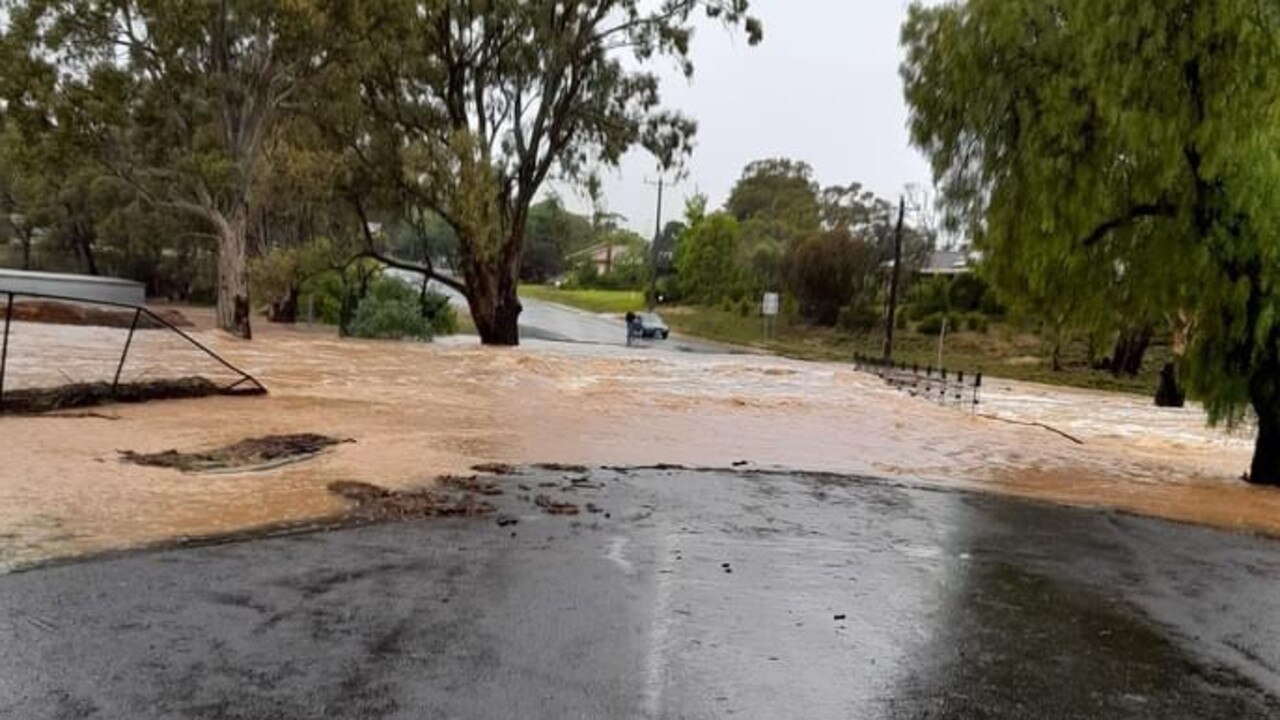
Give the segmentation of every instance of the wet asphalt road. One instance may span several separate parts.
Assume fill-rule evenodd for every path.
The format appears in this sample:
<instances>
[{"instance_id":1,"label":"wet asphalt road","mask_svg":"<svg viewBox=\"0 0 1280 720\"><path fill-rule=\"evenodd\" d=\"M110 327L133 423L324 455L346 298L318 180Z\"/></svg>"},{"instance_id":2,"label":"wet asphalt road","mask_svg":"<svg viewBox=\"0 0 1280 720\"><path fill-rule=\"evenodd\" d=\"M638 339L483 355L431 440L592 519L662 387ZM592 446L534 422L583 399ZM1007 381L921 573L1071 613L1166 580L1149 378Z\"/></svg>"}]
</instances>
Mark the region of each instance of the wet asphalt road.
<instances>
[{"instance_id":1,"label":"wet asphalt road","mask_svg":"<svg viewBox=\"0 0 1280 720\"><path fill-rule=\"evenodd\" d=\"M523 308L519 321L522 340L547 341L609 346L626 346L626 329L622 319L603 314L588 312L560 304L523 297L521 303ZM632 347L635 351L701 353L741 353L744 349L731 346L673 334L668 340L637 340ZM434 282L432 289L447 296L460 314L468 312L465 298L457 291ZM388 274L401 279L416 288L421 281L421 276L412 272L389 269Z\"/></svg>"},{"instance_id":2,"label":"wet asphalt road","mask_svg":"<svg viewBox=\"0 0 1280 720\"><path fill-rule=\"evenodd\" d=\"M180 549L142 551L0 576L0 718L1018 718L1259 718L1280 716L1280 592L1280 543L1133 517L849 478L673 470L599 471L588 476L540 470L502 480L509 492L496 500L520 523L502 528L492 519L407 522ZM599 509L570 518L541 515L526 497L541 492Z\"/></svg>"}]
</instances>

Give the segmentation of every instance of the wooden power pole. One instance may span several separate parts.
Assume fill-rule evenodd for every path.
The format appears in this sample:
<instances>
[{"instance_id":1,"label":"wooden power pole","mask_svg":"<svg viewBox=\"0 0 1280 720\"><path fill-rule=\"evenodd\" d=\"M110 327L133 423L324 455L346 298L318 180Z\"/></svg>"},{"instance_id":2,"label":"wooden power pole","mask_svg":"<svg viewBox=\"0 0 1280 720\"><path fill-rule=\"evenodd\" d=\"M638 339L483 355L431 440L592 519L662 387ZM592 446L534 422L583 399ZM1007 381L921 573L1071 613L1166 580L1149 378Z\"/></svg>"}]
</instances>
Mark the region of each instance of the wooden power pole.
<instances>
[{"instance_id":1,"label":"wooden power pole","mask_svg":"<svg viewBox=\"0 0 1280 720\"><path fill-rule=\"evenodd\" d=\"M894 255L889 292L885 334L884 357L885 361L892 361L894 336L897 306L897 298L900 276L902 248L902 241L905 213L905 197L901 197L898 217L895 231L894 244Z\"/></svg>"}]
</instances>

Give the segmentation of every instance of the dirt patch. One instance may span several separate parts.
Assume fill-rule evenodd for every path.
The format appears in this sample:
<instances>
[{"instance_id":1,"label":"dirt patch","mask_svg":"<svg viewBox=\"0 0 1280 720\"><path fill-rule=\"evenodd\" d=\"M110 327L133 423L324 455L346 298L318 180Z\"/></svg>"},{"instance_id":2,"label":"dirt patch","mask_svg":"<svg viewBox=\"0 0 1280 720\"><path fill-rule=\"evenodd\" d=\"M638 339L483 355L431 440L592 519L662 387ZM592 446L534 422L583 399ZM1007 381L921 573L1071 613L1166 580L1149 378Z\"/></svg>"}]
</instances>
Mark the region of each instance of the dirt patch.
<instances>
[{"instance_id":1,"label":"dirt patch","mask_svg":"<svg viewBox=\"0 0 1280 720\"><path fill-rule=\"evenodd\" d=\"M283 463L313 456L328 447L344 442L352 442L315 434L295 434L291 435L276 435L247 439L212 451L183 453L173 449L157 453L144 454L126 450L120 452L121 460L144 466L171 468L189 472L202 472L278 465Z\"/></svg>"},{"instance_id":2,"label":"dirt patch","mask_svg":"<svg viewBox=\"0 0 1280 720\"><path fill-rule=\"evenodd\" d=\"M130 328L133 322L135 311L122 309L107 309L95 306L42 300L14 302L11 320L36 323L121 328ZM177 310L170 308L149 311L178 327L194 327L193 323ZM138 329L158 329L165 326L145 313L139 317Z\"/></svg>"},{"instance_id":3,"label":"dirt patch","mask_svg":"<svg viewBox=\"0 0 1280 720\"><path fill-rule=\"evenodd\" d=\"M238 389L228 390L201 376L140 382L121 383L114 388L108 382L76 383L49 388L18 389L5 391L0 406L0 414L37 414L65 409L95 406L116 402L127 403L138 403L156 400L197 398L218 395L245 395L266 394L261 388L247 384Z\"/></svg>"},{"instance_id":4,"label":"dirt patch","mask_svg":"<svg viewBox=\"0 0 1280 720\"><path fill-rule=\"evenodd\" d=\"M486 516L496 512L496 508L491 504L478 498L473 492L453 493L428 489L395 491L367 483L355 481L339 481L328 484L328 490L357 504L350 514L357 519L371 521L405 520L438 517L469 517Z\"/></svg>"}]
</instances>

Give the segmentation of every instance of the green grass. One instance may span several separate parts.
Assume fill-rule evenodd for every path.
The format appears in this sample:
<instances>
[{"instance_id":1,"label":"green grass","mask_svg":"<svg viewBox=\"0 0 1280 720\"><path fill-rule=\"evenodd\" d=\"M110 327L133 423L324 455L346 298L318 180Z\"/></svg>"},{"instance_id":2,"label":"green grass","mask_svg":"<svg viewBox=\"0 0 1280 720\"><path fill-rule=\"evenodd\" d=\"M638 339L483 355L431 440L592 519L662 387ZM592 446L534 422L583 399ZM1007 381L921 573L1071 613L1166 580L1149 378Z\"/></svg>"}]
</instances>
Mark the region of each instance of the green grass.
<instances>
[{"instance_id":1,"label":"green grass","mask_svg":"<svg viewBox=\"0 0 1280 720\"><path fill-rule=\"evenodd\" d=\"M545 285L521 285L519 292L521 296L537 300L559 303L591 312L619 314L643 309L645 302L644 293L640 291L621 290L573 289L560 289Z\"/></svg>"},{"instance_id":2,"label":"green grass","mask_svg":"<svg viewBox=\"0 0 1280 720\"><path fill-rule=\"evenodd\" d=\"M1091 369L1086 362L1087 349L1084 343L1073 343L1064 348L1062 354L1063 370L1056 372L1051 369L1051 349L1037 336L1003 324L993 324L986 333L966 331L948 334L944 348L943 366L969 374L980 371L989 376L1059 385L1154 395L1160 369L1169 354L1167 346L1153 345L1148 352L1142 372L1135 378L1115 378L1109 372ZM683 306L662 309L663 316L676 332L705 339L760 348L783 356L806 360L849 361L855 353L879 355L883 347L883 330L860 336L830 328L819 328L778 317L774 337L767 342L762 339L762 320L753 313L745 317L737 313L716 308ZM895 331L895 360L924 366L936 365L938 338L907 330Z\"/></svg>"}]
</instances>

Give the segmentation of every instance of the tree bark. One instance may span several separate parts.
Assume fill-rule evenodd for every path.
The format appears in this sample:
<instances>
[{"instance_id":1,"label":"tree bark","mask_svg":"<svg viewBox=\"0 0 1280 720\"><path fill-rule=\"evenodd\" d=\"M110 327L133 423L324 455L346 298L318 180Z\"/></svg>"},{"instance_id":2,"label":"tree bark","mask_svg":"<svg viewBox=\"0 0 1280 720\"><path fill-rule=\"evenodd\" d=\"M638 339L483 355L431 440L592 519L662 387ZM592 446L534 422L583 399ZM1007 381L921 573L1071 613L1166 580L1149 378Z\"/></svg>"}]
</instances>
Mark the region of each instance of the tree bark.
<instances>
[{"instance_id":1,"label":"tree bark","mask_svg":"<svg viewBox=\"0 0 1280 720\"><path fill-rule=\"evenodd\" d=\"M1262 485L1280 486L1280 402L1275 398L1255 398L1253 404L1258 420L1258 428L1255 449L1249 474L1247 478L1250 483Z\"/></svg>"},{"instance_id":2,"label":"tree bark","mask_svg":"<svg viewBox=\"0 0 1280 720\"><path fill-rule=\"evenodd\" d=\"M283 295L271 301L268 306L267 317L268 321L274 323L293 324L297 322L299 290L297 286L293 286Z\"/></svg>"},{"instance_id":3,"label":"tree bark","mask_svg":"<svg viewBox=\"0 0 1280 720\"><path fill-rule=\"evenodd\" d=\"M504 242L498 258L487 258L476 251L478 245L468 242L461 243L462 257L466 279L468 303L474 323L482 343L487 345L510 346L519 345L519 317L523 309L518 297L518 281L523 229L518 226Z\"/></svg>"},{"instance_id":4,"label":"tree bark","mask_svg":"<svg viewBox=\"0 0 1280 720\"><path fill-rule=\"evenodd\" d=\"M217 321L219 328L244 339L251 339L249 288L247 266L247 208L240 207L220 224L219 254L218 261Z\"/></svg>"},{"instance_id":5,"label":"tree bark","mask_svg":"<svg viewBox=\"0 0 1280 720\"><path fill-rule=\"evenodd\" d=\"M1155 402L1158 407L1180 408L1185 406L1186 393L1181 384L1177 371L1176 362L1170 361L1165 363L1161 373L1160 385L1155 396Z\"/></svg>"},{"instance_id":6,"label":"tree bark","mask_svg":"<svg viewBox=\"0 0 1280 720\"><path fill-rule=\"evenodd\" d=\"M1112 374L1117 377L1124 375L1132 377L1137 375L1140 371L1154 332L1153 328L1149 325L1127 327L1119 335L1112 355L1111 366Z\"/></svg>"}]
</instances>

